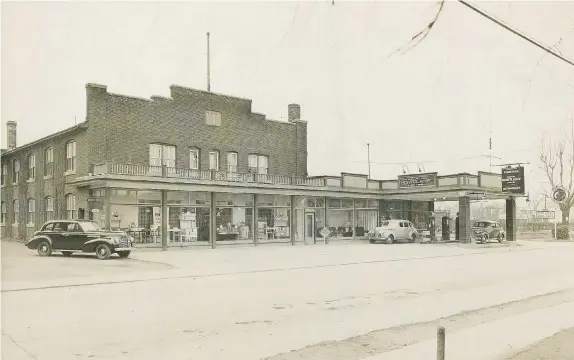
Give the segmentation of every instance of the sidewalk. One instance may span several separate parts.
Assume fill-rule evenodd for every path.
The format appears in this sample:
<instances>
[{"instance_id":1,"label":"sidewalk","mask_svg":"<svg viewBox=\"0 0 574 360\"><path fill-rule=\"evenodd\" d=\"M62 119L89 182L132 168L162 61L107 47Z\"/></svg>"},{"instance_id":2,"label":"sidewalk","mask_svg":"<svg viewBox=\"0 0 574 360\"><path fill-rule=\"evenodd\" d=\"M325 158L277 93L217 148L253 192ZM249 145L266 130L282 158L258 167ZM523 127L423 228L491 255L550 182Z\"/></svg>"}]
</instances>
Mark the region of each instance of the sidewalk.
<instances>
[{"instance_id":1,"label":"sidewalk","mask_svg":"<svg viewBox=\"0 0 574 360\"><path fill-rule=\"evenodd\" d=\"M449 360L501 360L506 359L528 346L574 325L574 302L568 302L563 304L496 321L487 323L452 333L446 327L445 358ZM393 351L366 358L365 360L419 360L436 358L437 346L437 341L435 337L434 339L422 342Z\"/></svg>"}]
</instances>

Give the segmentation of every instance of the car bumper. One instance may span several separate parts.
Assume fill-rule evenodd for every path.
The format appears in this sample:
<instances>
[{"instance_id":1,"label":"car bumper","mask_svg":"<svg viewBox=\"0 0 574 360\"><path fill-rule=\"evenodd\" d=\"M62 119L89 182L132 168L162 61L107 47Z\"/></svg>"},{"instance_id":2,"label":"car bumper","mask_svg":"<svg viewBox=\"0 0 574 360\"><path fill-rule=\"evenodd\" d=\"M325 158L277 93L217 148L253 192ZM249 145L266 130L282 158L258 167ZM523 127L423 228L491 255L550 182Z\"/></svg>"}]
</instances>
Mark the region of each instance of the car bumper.
<instances>
[{"instance_id":1,"label":"car bumper","mask_svg":"<svg viewBox=\"0 0 574 360\"><path fill-rule=\"evenodd\" d=\"M118 252L119 251L132 251L135 249L132 247L116 247L118 248L114 248L114 251Z\"/></svg>"}]
</instances>

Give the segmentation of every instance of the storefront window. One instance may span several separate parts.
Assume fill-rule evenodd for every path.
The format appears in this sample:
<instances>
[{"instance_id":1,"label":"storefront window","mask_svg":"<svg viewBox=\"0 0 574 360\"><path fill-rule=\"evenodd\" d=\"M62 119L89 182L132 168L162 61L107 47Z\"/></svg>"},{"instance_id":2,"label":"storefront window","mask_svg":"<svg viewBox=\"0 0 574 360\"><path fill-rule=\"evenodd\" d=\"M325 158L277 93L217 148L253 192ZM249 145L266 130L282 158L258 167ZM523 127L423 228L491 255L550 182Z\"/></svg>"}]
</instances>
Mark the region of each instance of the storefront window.
<instances>
[{"instance_id":1,"label":"storefront window","mask_svg":"<svg viewBox=\"0 0 574 360\"><path fill-rule=\"evenodd\" d=\"M208 244L210 239L210 194L205 192L168 191L167 195L168 211L168 229L169 233L168 237L168 241L173 243L188 244L192 244L195 242L200 242L204 244Z\"/></svg>"},{"instance_id":2,"label":"storefront window","mask_svg":"<svg viewBox=\"0 0 574 360\"><path fill-rule=\"evenodd\" d=\"M368 199L355 199L355 221L356 237L363 237L367 236L368 232L375 229L378 223L378 200Z\"/></svg>"},{"instance_id":3,"label":"storefront window","mask_svg":"<svg viewBox=\"0 0 574 360\"><path fill-rule=\"evenodd\" d=\"M147 191L124 189L114 189L109 191L111 192L110 219L110 225L111 229L125 231L134 238L137 243L149 243L159 245L161 244L161 218L162 214L161 207L161 191ZM93 218L105 222L105 207L96 203L93 205L101 207L93 216Z\"/></svg>"},{"instance_id":4,"label":"storefront window","mask_svg":"<svg viewBox=\"0 0 574 360\"><path fill-rule=\"evenodd\" d=\"M246 241L252 241L253 237L253 200L253 195L249 194L233 194L219 193L215 195L216 203L216 241L235 241L239 240Z\"/></svg>"},{"instance_id":5,"label":"storefront window","mask_svg":"<svg viewBox=\"0 0 574 360\"><path fill-rule=\"evenodd\" d=\"M338 238L353 238L353 199L339 199L327 198L327 212L326 216L327 220L327 226L331 232L331 237Z\"/></svg>"},{"instance_id":6,"label":"storefront window","mask_svg":"<svg viewBox=\"0 0 574 360\"><path fill-rule=\"evenodd\" d=\"M290 240L290 196L276 195L258 195L257 198L258 207L257 222L257 233L258 241L262 242L282 240Z\"/></svg>"}]
</instances>

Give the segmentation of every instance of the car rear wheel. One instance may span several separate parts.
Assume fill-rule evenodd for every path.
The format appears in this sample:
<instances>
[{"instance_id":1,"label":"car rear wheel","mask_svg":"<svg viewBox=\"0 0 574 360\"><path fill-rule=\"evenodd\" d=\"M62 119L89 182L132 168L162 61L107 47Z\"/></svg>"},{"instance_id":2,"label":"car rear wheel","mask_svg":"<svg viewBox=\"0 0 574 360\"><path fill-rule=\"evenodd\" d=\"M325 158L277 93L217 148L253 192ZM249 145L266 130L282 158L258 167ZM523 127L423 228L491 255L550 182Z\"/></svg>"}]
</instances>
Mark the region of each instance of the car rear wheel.
<instances>
[{"instance_id":1,"label":"car rear wheel","mask_svg":"<svg viewBox=\"0 0 574 360\"><path fill-rule=\"evenodd\" d=\"M375 242L375 240L373 239L369 239L369 242L372 244L376 243Z\"/></svg>"},{"instance_id":2,"label":"car rear wheel","mask_svg":"<svg viewBox=\"0 0 574 360\"><path fill-rule=\"evenodd\" d=\"M489 242L489 239L488 234L485 234L483 238L483 239L482 243L485 244Z\"/></svg>"},{"instance_id":3,"label":"car rear wheel","mask_svg":"<svg viewBox=\"0 0 574 360\"><path fill-rule=\"evenodd\" d=\"M38 254L41 256L50 256L52 252L51 245L48 240L44 240L40 242L37 247Z\"/></svg>"},{"instance_id":4,"label":"car rear wheel","mask_svg":"<svg viewBox=\"0 0 574 360\"><path fill-rule=\"evenodd\" d=\"M131 251L121 251L117 252L120 258L126 258L130 255Z\"/></svg>"},{"instance_id":5,"label":"car rear wheel","mask_svg":"<svg viewBox=\"0 0 574 360\"><path fill-rule=\"evenodd\" d=\"M416 239L416 234L414 234L410 237L412 238L408 241L411 243L415 243Z\"/></svg>"},{"instance_id":6,"label":"car rear wheel","mask_svg":"<svg viewBox=\"0 0 574 360\"><path fill-rule=\"evenodd\" d=\"M501 233L500 235L499 233L498 242L501 243L503 242L505 237L503 233Z\"/></svg>"},{"instance_id":7,"label":"car rear wheel","mask_svg":"<svg viewBox=\"0 0 574 360\"><path fill-rule=\"evenodd\" d=\"M100 244L96 247L95 251L97 258L101 260L105 260L109 259L111 255L111 251L110 247L106 244Z\"/></svg>"},{"instance_id":8,"label":"car rear wheel","mask_svg":"<svg viewBox=\"0 0 574 360\"><path fill-rule=\"evenodd\" d=\"M389 235L387 239L386 238L386 243L389 244L393 244L394 240L394 239L393 235Z\"/></svg>"},{"instance_id":9,"label":"car rear wheel","mask_svg":"<svg viewBox=\"0 0 574 360\"><path fill-rule=\"evenodd\" d=\"M65 257L67 257L71 256L72 252L70 251L62 251L62 255Z\"/></svg>"}]
</instances>

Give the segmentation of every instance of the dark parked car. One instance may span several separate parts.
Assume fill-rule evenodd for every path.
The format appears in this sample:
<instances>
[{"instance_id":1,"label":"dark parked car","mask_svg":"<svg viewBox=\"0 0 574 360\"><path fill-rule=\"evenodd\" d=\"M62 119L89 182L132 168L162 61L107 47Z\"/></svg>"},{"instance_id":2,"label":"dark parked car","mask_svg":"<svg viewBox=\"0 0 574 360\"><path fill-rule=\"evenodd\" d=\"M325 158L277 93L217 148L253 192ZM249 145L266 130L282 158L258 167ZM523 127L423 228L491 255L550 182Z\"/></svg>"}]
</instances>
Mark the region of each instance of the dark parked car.
<instances>
[{"instance_id":1,"label":"dark parked car","mask_svg":"<svg viewBox=\"0 0 574 360\"><path fill-rule=\"evenodd\" d=\"M490 239L495 239L499 242L504 241L505 237L505 231L498 222L494 221L476 221L473 225L471 229L471 238L481 243L485 243L490 242Z\"/></svg>"},{"instance_id":2,"label":"dark parked car","mask_svg":"<svg viewBox=\"0 0 574 360\"><path fill-rule=\"evenodd\" d=\"M54 251L62 252L63 256L70 256L73 252L91 253L95 253L98 259L105 260L109 259L112 254L117 253L120 257L124 258L128 257L133 249L133 239L124 232L120 231L103 231L96 222L85 220L53 220L45 223L42 227L40 231L35 232L33 238L28 241L25 245L30 249L37 249L39 256L49 256Z\"/></svg>"}]
</instances>

